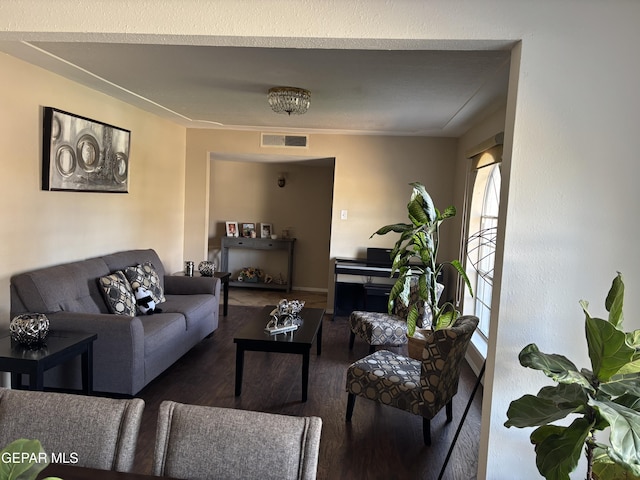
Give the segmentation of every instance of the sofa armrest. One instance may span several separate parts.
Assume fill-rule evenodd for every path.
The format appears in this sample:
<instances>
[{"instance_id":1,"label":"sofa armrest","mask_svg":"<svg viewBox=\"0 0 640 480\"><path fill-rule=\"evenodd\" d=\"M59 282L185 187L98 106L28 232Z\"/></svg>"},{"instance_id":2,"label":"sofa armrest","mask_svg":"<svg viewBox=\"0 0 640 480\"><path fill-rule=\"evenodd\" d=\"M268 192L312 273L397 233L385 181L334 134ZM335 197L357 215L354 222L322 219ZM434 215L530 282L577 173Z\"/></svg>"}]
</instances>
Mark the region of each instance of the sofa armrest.
<instances>
[{"instance_id":1,"label":"sofa armrest","mask_svg":"<svg viewBox=\"0 0 640 480\"><path fill-rule=\"evenodd\" d=\"M47 314L50 324L51 331L80 331L98 334L93 346L94 384L94 390L130 394L136 392L144 386L144 332L141 320L137 317L109 314L96 314L61 311Z\"/></svg>"},{"instance_id":2,"label":"sofa armrest","mask_svg":"<svg viewBox=\"0 0 640 480\"><path fill-rule=\"evenodd\" d=\"M203 294L209 294L219 296L220 286L220 279L213 277L200 277L174 276L166 275L164 279L165 294L176 295Z\"/></svg>"}]
</instances>

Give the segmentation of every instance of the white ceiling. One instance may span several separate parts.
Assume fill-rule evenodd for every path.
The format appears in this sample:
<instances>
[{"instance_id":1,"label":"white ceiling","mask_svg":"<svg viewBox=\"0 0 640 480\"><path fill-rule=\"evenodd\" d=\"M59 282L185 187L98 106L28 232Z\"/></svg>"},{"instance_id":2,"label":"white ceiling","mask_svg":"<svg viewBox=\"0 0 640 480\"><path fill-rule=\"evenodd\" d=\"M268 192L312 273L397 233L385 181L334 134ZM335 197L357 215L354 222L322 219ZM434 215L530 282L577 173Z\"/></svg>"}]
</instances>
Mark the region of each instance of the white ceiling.
<instances>
[{"instance_id":1,"label":"white ceiling","mask_svg":"<svg viewBox=\"0 0 640 480\"><path fill-rule=\"evenodd\" d=\"M276 131L438 136L456 137L464 133L473 123L506 103L510 50L375 50L311 49L72 42L6 42L0 42L0 50L156 114L188 127L247 129L266 131ZM267 103L268 88L282 85L301 87L311 91L311 107L304 116L273 114Z\"/></svg>"}]
</instances>

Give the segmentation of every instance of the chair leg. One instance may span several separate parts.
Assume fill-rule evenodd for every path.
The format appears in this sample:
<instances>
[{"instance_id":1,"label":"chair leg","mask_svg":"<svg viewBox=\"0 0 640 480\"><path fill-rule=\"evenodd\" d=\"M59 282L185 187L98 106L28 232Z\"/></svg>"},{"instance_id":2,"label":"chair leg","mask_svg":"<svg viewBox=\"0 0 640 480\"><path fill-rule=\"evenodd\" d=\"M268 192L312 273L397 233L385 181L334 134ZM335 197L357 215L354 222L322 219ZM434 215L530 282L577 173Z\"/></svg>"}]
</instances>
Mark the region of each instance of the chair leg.
<instances>
[{"instance_id":1,"label":"chair leg","mask_svg":"<svg viewBox=\"0 0 640 480\"><path fill-rule=\"evenodd\" d=\"M355 394L351 393L349 393L348 397L346 415L346 422L350 422L352 417L353 412L356 398Z\"/></svg>"},{"instance_id":2,"label":"chair leg","mask_svg":"<svg viewBox=\"0 0 640 480\"><path fill-rule=\"evenodd\" d=\"M350 332L349 345L349 350L352 350L354 345L355 335L356 334L352 331Z\"/></svg>"},{"instance_id":3,"label":"chair leg","mask_svg":"<svg viewBox=\"0 0 640 480\"><path fill-rule=\"evenodd\" d=\"M447 423L451 422L453 418L453 409L452 400L446 404L446 413Z\"/></svg>"},{"instance_id":4,"label":"chair leg","mask_svg":"<svg viewBox=\"0 0 640 480\"><path fill-rule=\"evenodd\" d=\"M426 446L430 446L431 444L430 421L430 420L426 418L423 417L423 437L424 443Z\"/></svg>"}]
</instances>

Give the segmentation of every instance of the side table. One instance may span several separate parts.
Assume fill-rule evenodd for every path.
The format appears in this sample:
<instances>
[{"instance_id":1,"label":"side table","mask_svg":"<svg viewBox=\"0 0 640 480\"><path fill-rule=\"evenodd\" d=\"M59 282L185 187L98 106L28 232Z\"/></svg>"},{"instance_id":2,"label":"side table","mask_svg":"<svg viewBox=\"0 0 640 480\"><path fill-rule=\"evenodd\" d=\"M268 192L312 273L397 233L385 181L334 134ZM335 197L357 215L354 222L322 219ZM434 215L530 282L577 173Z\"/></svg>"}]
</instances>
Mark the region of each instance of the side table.
<instances>
[{"instance_id":1,"label":"side table","mask_svg":"<svg viewBox=\"0 0 640 480\"><path fill-rule=\"evenodd\" d=\"M229 285L230 276L230 272L214 272L214 277L218 278L221 280L223 288L223 316L227 316L228 310Z\"/></svg>"},{"instance_id":2,"label":"side table","mask_svg":"<svg viewBox=\"0 0 640 480\"><path fill-rule=\"evenodd\" d=\"M30 378L29 383L29 390L44 390L44 372L69 360L79 355L81 356L82 390L87 395L93 394L93 343L97 338L97 334L74 332L52 331L48 335L44 344L39 348L32 348L24 346L12 340L9 333L5 333L0 339L0 371L11 372L12 382L12 388L24 388L22 384L22 374L28 374Z\"/></svg>"}]
</instances>

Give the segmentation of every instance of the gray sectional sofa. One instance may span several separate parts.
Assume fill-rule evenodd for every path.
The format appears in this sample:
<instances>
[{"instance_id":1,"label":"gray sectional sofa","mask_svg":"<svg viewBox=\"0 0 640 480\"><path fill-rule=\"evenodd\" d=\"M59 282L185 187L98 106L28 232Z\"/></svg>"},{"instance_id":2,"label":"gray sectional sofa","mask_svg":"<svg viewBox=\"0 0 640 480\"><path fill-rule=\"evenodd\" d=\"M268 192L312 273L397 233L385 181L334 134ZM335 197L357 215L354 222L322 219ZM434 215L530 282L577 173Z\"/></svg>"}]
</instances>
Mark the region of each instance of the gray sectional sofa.
<instances>
[{"instance_id":1,"label":"gray sectional sofa","mask_svg":"<svg viewBox=\"0 0 640 480\"><path fill-rule=\"evenodd\" d=\"M23 313L45 313L50 320L50 330L94 332L99 336L94 344L93 379L95 391L115 394L134 395L198 343L217 329L219 313L220 281L214 277L190 277L166 275L163 265L154 249L144 250L131 250L17 274L11 278L11 317ZM166 301L157 305L163 312L150 315L131 316L114 314L105 300L99 278L148 262L153 265ZM80 388L80 362L76 362L45 372L45 387Z\"/></svg>"}]
</instances>

